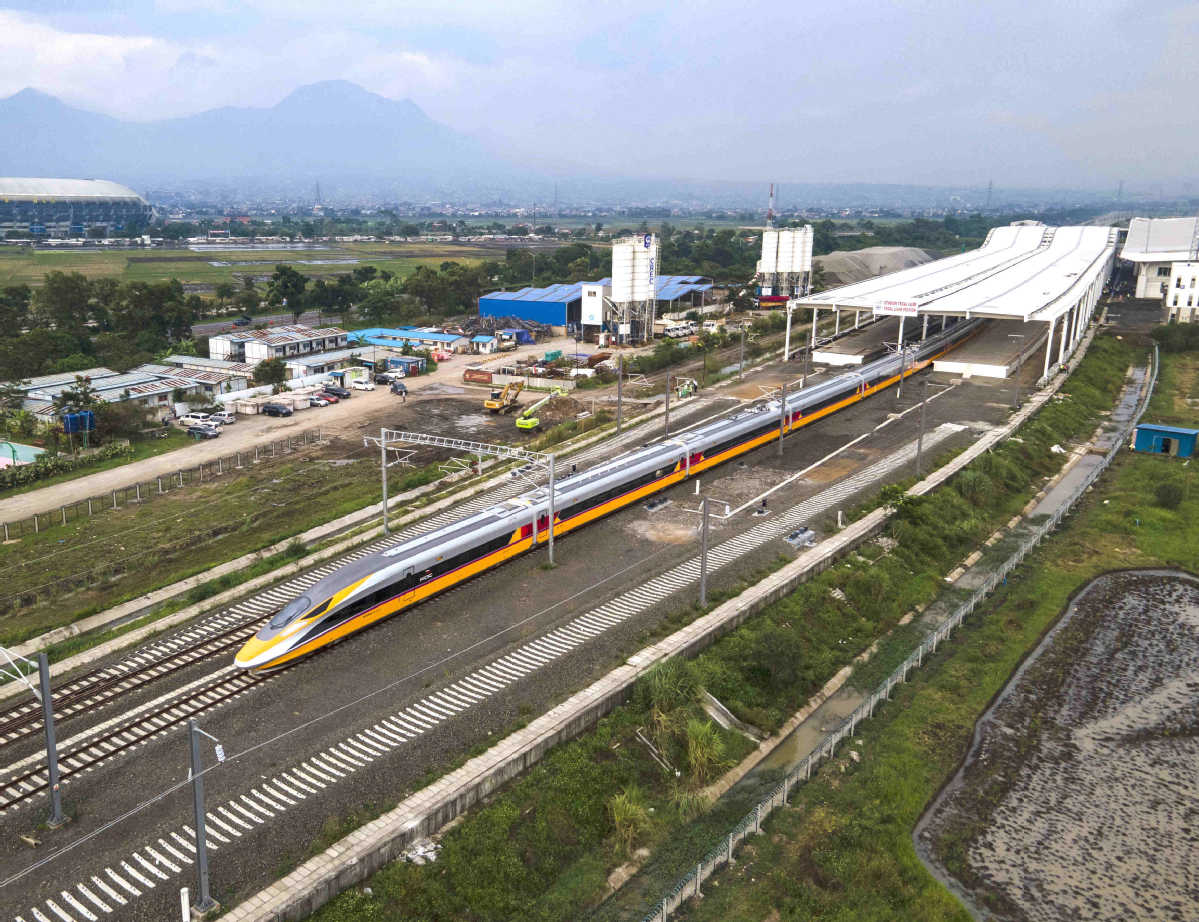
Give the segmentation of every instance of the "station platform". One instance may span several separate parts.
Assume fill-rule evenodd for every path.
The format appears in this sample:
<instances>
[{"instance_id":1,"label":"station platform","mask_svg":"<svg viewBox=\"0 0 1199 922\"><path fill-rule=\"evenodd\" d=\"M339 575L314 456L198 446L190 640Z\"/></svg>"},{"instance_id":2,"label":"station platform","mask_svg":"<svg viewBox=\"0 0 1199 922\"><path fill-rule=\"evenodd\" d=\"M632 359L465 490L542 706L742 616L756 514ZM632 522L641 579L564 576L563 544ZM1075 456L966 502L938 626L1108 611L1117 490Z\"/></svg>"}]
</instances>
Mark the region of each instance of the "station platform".
<instances>
[{"instance_id":1,"label":"station platform","mask_svg":"<svg viewBox=\"0 0 1199 922\"><path fill-rule=\"evenodd\" d=\"M899 319L891 317L873 322L856 331L843 336L833 342L821 345L811 354L813 362L836 366L860 365L882 355L886 348L885 341L894 344L898 339ZM905 332L910 331L913 325L909 323Z\"/></svg>"},{"instance_id":2,"label":"station platform","mask_svg":"<svg viewBox=\"0 0 1199 922\"><path fill-rule=\"evenodd\" d=\"M1026 322L1018 320L995 320L989 322L980 333L933 364L933 370L962 376L968 378L974 376L1005 379L1019 368L1029 357L1040 352L1048 336L1049 324L1045 322Z\"/></svg>"}]
</instances>

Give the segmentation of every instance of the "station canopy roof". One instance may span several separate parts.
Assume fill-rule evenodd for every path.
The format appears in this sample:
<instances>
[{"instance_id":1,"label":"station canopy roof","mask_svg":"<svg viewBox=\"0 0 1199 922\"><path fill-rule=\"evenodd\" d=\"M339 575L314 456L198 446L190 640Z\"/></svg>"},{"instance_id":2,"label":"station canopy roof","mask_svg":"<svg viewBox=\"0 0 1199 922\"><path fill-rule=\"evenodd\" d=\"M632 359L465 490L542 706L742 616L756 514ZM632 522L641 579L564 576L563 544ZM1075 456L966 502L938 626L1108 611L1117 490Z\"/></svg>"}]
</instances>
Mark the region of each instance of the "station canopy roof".
<instances>
[{"instance_id":1,"label":"station canopy roof","mask_svg":"<svg viewBox=\"0 0 1199 922\"><path fill-rule=\"evenodd\" d=\"M1105 272L1114 254L1117 231L1110 227L1021 225L994 228L981 248L796 300L799 306L868 310L886 313L886 302L906 307L918 314L1051 321L1070 309L1099 273Z\"/></svg>"},{"instance_id":2,"label":"station canopy roof","mask_svg":"<svg viewBox=\"0 0 1199 922\"><path fill-rule=\"evenodd\" d=\"M1121 253L1122 258L1136 263L1189 261L1199 258L1199 218L1194 217L1178 218L1135 218L1131 220L1124 246Z\"/></svg>"}]
</instances>

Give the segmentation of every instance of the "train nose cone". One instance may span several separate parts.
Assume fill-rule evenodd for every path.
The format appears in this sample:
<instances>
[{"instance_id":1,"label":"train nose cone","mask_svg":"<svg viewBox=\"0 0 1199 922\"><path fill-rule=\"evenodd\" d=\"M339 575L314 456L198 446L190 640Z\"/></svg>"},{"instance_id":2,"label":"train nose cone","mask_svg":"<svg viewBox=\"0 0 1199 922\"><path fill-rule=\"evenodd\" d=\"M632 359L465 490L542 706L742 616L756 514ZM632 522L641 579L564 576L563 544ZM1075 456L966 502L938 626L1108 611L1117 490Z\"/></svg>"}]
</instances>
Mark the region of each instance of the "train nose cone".
<instances>
[{"instance_id":1,"label":"train nose cone","mask_svg":"<svg viewBox=\"0 0 1199 922\"><path fill-rule=\"evenodd\" d=\"M245 643L235 658L235 665L244 669L260 668L278 652L274 649L277 644L267 641L262 641L256 636Z\"/></svg>"}]
</instances>

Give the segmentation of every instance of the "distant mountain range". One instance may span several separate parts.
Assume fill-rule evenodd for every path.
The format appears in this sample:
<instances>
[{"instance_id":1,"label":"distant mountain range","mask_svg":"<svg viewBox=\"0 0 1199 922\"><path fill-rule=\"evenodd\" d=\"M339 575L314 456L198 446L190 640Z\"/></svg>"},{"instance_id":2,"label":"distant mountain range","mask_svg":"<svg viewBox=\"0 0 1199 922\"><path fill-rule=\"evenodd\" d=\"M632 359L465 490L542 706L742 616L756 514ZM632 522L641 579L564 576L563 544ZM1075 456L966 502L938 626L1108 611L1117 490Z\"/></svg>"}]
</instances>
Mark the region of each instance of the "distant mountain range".
<instances>
[{"instance_id":1,"label":"distant mountain range","mask_svg":"<svg viewBox=\"0 0 1199 922\"><path fill-rule=\"evenodd\" d=\"M223 107L186 117L149 122L130 122L74 108L47 94L29 88L0 101L0 167L0 175L113 179L141 189L153 184L181 188L194 181L263 188L298 185L310 190L316 180L347 188L427 195L442 189L477 190L519 183L527 173L490 152L473 139L431 119L414 102L390 100L346 81L329 81L301 87L271 108Z\"/></svg>"},{"instance_id":2,"label":"distant mountain range","mask_svg":"<svg viewBox=\"0 0 1199 922\"><path fill-rule=\"evenodd\" d=\"M208 201L240 201L278 196L296 203L311 199L319 181L326 202L362 201L547 202L558 196L564 203L638 204L764 209L768 179L783 179L781 204L788 207L978 208L987 197L986 190L866 183L786 182L787 177L747 177L741 182L639 177L617 162L605 170L588 170L563 163L552 176L549 169L529 166L429 117L413 101L388 99L347 81L328 81L301 87L269 108L223 107L186 117L135 123L75 108L38 90L26 89L0 101L0 176L103 178L123 183L142 193L183 193ZM1097 196L1070 190L1005 190L1006 201L1022 203L1076 202Z\"/></svg>"}]
</instances>

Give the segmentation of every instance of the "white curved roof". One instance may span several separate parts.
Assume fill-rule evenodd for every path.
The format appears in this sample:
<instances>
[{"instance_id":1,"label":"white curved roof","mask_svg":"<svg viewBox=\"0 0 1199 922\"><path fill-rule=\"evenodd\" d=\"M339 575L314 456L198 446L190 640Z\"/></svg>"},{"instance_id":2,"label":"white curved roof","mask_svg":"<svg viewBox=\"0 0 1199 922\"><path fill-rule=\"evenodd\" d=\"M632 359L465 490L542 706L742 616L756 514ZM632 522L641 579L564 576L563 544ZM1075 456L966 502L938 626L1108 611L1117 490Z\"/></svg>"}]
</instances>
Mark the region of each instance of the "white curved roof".
<instances>
[{"instance_id":1,"label":"white curved roof","mask_svg":"<svg viewBox=\"0 0 1199 922\"><path fill-rule=\"evenodd\" d=\"M1199 218L1193 217L1165 218L1145 218L1135 217L1131 219L1121 258L1135 262L1171 262L1195 259L1199 253Z\"/></svg>"},{"instance_id":2,"label":"white curved roof","mask_svg":"<svg viewBox=\"0 0 1199 922\"><path fill-rule=\"evenodd\" d=\"M118 183L106 180L45 178L14 178L0 177L0 201L26 200L31 201L48 201L68 199L101 201L122 200L142 201L140 196L132 190Z\"/></svg>"}]
</instances>

